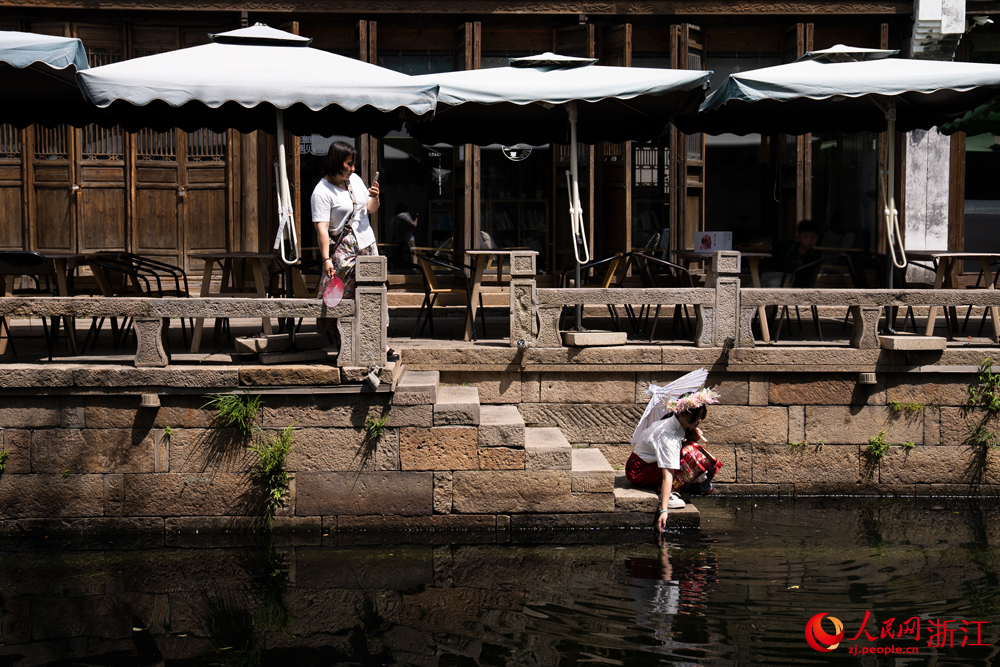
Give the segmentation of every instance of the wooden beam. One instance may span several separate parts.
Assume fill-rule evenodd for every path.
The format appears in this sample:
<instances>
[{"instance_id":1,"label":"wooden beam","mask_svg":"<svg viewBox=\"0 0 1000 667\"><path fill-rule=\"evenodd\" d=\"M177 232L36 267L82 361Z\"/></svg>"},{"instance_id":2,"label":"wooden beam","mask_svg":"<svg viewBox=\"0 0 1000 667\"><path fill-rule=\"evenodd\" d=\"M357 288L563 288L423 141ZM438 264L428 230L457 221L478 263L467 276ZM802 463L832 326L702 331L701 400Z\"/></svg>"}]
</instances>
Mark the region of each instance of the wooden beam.
<instances>
[{"instance_id":1,"label":"wooden beam","mask_svg":"<svg viewBox=\"0 0 1000 667\"><path fill-rule=\"evenodd\" d=\"M264 0L254 4L254 13L379 14L536 15L540 14L630 17L635 16L675 16L736 15L746 16L889 15L912 16L912 3L898 0L868 0L853 2L759 2L744 0L652 0L644 2L625 0L575 1L555 0L346 0L333 4L325 0ZM153 3L146 1L109 0L99 4L102 10L138 11L231 12L238 6L234 3L222 0L169 0ZM75 9L94 10L93 0L3 0L0 6L7 9L27 9L31 8L66 10ZM991 8L998 3L988 3Z\"/></svg>"}]
</instances>

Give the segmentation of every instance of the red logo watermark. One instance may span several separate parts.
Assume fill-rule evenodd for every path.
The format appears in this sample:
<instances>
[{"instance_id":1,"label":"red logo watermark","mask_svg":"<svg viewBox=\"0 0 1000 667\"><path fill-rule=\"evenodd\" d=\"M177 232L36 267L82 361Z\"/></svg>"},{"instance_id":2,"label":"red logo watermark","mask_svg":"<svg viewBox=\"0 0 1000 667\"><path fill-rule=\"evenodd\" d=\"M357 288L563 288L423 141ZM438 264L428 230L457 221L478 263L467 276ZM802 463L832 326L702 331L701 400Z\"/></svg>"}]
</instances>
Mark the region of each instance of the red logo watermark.
<instances>
[{"instance_id":1,"label":"red logo watermark","mask_svg":"<svg viewBox=\"0 0 1000 667\"><path fill-rule=\"evenodd\" d=\"M842 622L835 617L830 616L829 620L833 623L835 631L833 635L827 633L822 629L821 624L822 619L828 615L825 613L818 613L811 618L806 624L805 629L805 637L808 644L815 650L821 652L830 652L837 648L844 635L844 628Z\"/></svg>"},{"instance_id":2,"label":"red logo watermark","mask_svg":"<svg viewBox=\"0 0 1000 667\"><path fill-rule=\"evenodd\" d=\"M989 642L983 642L983 626L988 625L989 621L970 621L963 619L922 619L916 616L897 623L895 618L889 618L880 624L872 618L871 610L867 610L856 634L845 641L913 640L917 646L870 646L856 645L848 647L851 655L880 654L918 654L922 635L927 638L927 648L945 648L981 646L990 646ZM824 630L821 623L828 613L818 613L811 617L805 625L805 638L810 647L819 652L830 652L837 648L844 639L845 632L842 622L831 615L828 620L833 623L835 633L831 634ZM870 620L874 625L874 634L868 630Z\"/></svg>"}]
</instances>

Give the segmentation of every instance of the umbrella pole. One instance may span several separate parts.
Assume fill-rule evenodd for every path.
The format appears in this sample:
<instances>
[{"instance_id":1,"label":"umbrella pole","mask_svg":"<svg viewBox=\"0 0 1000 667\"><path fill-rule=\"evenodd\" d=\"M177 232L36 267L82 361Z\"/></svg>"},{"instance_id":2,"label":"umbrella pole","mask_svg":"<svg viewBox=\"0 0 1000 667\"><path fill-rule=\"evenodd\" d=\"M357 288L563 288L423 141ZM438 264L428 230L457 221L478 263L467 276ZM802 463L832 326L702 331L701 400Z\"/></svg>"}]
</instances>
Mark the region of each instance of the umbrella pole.
<instances>
[{"instance_id":1,"label":"umbrella pole","mask_svg":"<svg viewBox=\"0 0 1000 667\"><path fill-rule=\"evenodd\" d=\"M570 208L570 217L574 248L575 265L574 270L574 287L581 288L581 264L591 261L583 227L582 210L579 193L578 155L577 132L577 111L575 103L569 103L568 108L570 127L570 179L568 195ZM583 307L581 303L575 307L575 331L583 331L582 318ZM581 247L585 257L581 259Z\"/></svg>"},{"instance_id":2,"label":"umbrella pole","mask_svg":"<svg viewBox=\"0 0 1000 667\"><path fill-rule=\"evenodd\" d=\"M888 289L892 289L894 280L894 268L904 269L907 265L906 257L900 232L895 199L894 177L895 169L895 138L896 110L894 106L890 106L886 111L887 127L887 182L885 188L885 202L884 213L887 235L886 272L886 285ZM886 329L889 334L895 334L893 325L895 308L887 306L886 317ZM900 259L897 260L897 244Z\"/></svg>"},{"instance_id":3,"label":"umbrella pole","mask_svg":"<svg viewBox=\"0 0 1000 667\"><path fill-rule=\"evenodd\" d=\"M285 293L285 298L293 298L294 294L293 283L293 266L299 263L301 256L294 224L294 217L287 174L287 166L285 152L285 137L283 123L283 111L279 108L276 112L277 148L278 156L278 190L279 228L274 248L281 250L281 259L284 265ZM289 352L295 351L297 347L295 341L295 318L285 318L285 324L289 341ZM290 249L294 254L290 257L286 257L284 241L287 234Z\"/></svg>"}]
</instances>

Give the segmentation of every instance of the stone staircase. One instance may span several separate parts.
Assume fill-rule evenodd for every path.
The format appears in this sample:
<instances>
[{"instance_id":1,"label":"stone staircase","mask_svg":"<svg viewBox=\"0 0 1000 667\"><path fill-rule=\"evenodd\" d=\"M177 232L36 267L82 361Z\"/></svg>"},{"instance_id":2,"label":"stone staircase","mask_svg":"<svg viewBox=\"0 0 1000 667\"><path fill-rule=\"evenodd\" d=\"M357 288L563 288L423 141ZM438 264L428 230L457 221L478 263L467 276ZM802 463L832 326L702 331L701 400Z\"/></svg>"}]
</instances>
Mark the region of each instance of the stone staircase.
<instances>
[{"instance_id":1,"label":"stone staircase","mask_svg":"<svg viewBox=\"0 0 1000 667\"><path fill-rule=\"evenodd\" d=\"M632 487L622 473L614 470L597 447L573 447L559 427L527 428L517 405L481 405L477 386L441 386L438 371L406 371L404 367L395 385L392 410L407 417L400 436L400 458L402 470L433 470L435 514L498 514L568 515L566 525L585 525L584 512L599 525L649 525L658 506L658 493ZM670 512L671 525L698 526L698 510L689 504L685 509ZM421 410L419 425L412 415Z\"/></svg>"}]
</instances>

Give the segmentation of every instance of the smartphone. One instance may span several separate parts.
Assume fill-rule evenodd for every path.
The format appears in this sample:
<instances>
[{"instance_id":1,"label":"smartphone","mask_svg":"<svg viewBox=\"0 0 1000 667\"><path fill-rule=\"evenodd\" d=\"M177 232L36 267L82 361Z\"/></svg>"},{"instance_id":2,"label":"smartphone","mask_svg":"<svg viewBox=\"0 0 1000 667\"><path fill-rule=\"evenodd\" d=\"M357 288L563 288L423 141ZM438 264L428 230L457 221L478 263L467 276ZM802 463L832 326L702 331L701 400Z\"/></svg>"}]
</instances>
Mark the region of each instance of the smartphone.
<instances>
[{"instance_id":1,"label":"smartphone","mask_svg":"<svg viewBox=\"0 0 1000 667\"><path fill-rule=\"evenodd\" d=\"M379 171L376 171L372 182L374 184L378 183L379 175Z\"/></svg>"}]
</instances>

